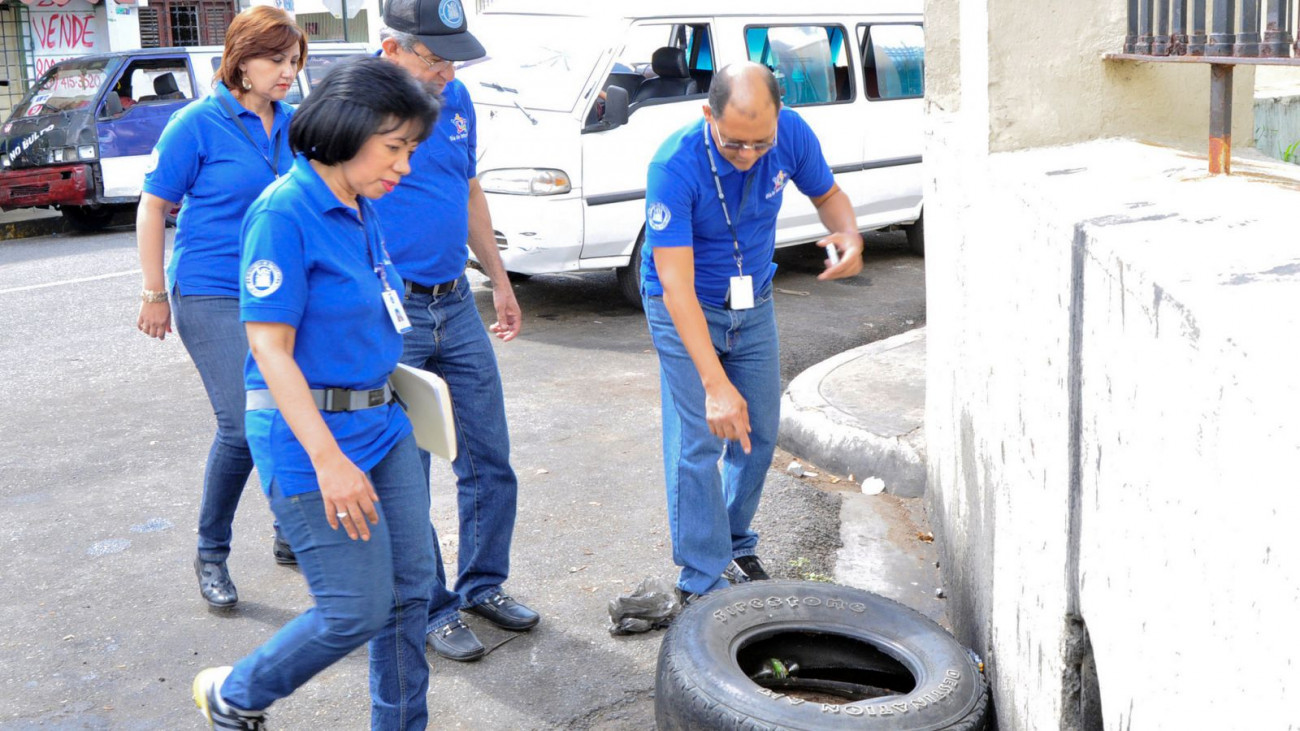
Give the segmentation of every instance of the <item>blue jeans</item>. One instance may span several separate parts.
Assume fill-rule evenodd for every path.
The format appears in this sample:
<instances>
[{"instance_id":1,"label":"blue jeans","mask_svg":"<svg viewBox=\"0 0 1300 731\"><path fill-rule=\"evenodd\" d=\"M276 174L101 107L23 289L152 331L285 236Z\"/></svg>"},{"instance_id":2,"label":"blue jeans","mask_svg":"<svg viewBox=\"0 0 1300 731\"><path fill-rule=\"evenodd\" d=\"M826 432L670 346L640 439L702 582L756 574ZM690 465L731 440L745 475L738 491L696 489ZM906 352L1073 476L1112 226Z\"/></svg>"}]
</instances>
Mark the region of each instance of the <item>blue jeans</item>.
<instances>
[{"instance_id":1,"label":"blue jeans","mask_svg":"<svg viewBox=\"0 0 1300 731\"><path fill-rule=\"evenodd\" d=\"M754 554L759 537L750 527L775 450L779 424L780 386L777 331L770 286L757 295L754 309L730 310L701 303L713 345L729 380L747 402L751 430L751 453L746 456L739 442L720 439L708 431L703 384L660 296L644 297L646 317L660 361L664 464L674 563L682 567L677 585L685 591L700 594L727 586L721 575L732 558Z\"/></svg>"},{"instance_id":2,"label":"blue jeans","mask_svg":"<svg viewBox=\"0 0 1300 731\"><path fill-rule=\"evenodd\" d=\"M230 553L233 521L240 498L254 465L245 437L244 426L245 399L244 366L249 351L244 324L240 320L238 298L229 296L181 295L178 289L172 291L171 304L175 327L200 375L216 418L217 428L207 459L199 517L198 536L198 556L205 561L225 561Z\"/></svg>"},{"instance_id":3,"label":"blue jeans","mask_svg":"<svg viewBox=\"0 0 1300 731\"><path fill-rule=\"evenodd\" d=\"M319 491L285 497L273 479L270 494L271 507L294 550L316 605L287 624L268 641L235 665L219 692L227 703L244 710L263 710L369 640L372 729L425 729L428 721L426 697L429 673L424 647L428 597L435 575L429 523L430 499L413 436L400 441L368 474L380 499L376 506L380 516L369 541L350 539L343 528L331 530Z\"/></svg>"},{"instance_id":4,"label":"blue jeans","mask_svg":"<svg viewBox=\"0 0 1300 731\"><path fill-rule=\"evenodd\" d=\"M448 590L438 542L434 536L438 576L430 603L429 631L457 617L460 609L481 602L499 589L506 580L517 506L517 478L509 462L509 438L500 376L490 337L478 312L468 280L463 274L455 290L438 296L415 293L406 296L405 305L413 330L405 335L402 363L435 373L447 382L452 399L457 439L457 459L451 464L457 479L459 526L458 574L453 592ZM431 456L421 449L421 458L428 474Z\"/></svg>"}]
</instances>

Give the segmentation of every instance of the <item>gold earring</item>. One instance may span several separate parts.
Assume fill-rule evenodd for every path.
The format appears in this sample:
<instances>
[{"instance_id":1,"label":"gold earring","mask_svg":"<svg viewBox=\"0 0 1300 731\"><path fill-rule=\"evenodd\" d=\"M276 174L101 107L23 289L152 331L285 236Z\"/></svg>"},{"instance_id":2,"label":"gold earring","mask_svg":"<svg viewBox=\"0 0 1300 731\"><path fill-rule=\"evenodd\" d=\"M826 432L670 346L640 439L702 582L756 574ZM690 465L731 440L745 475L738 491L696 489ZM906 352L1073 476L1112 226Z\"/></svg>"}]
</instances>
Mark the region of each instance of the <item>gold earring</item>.
<instances>
[{"instance_id":1,"label":"gold earring","mask_svg":"<svg viewBox=\"0 0 1300 731\"><path fill-rule=\"evenodd\" d=\"M244 90L250 90L254 87L246 76L242 78L241 84Z\"/></svg>"}]
</instances>

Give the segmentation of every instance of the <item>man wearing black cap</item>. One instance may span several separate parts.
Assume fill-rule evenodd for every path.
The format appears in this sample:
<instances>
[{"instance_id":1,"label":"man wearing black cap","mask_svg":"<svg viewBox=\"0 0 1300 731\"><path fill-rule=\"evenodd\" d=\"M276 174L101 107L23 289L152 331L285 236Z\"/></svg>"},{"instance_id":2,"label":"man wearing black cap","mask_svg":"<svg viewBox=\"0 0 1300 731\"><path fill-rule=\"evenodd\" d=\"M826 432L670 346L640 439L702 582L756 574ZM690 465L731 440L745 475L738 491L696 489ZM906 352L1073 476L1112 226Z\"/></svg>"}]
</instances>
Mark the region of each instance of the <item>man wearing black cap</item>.
<instances>
[{"instance_id":1,"label":"man wearing black cap","mask_svg":"<svg viewBox=\"0 0 1300 731\"><path fill-rule=\"evenodd\" d=\"M406 284L405 307L413 328L405 337L402 363L432 371L447 380L457 424L457 458L453 463L458 489L459 523L458 574L454 592L447 590L440 554L438 558L439 579L431 599L427 642L438 655L457 661L476 660L486 652L484 646L460 618L462 608L508 630L527 631L538 623L539 615L503 592L516 513L517 478L509 463L508 434L501 381L490 338L477 311L464 271L470 248L491 281L497 321L487 329L503 341L512 340L520 331L521 313L498 252L485 196L476 178L476 134L474 109L465 86L455 79L455 63L485 56L483 47L468 31L461 0L389 0L385 5L381 56L406 69L432 94L442 96L442 111L436 128L410 158L411 172L393 192L376 202L388 251ZM430 456L422 452L427 475Z\"/></svg>"}]
</instances>

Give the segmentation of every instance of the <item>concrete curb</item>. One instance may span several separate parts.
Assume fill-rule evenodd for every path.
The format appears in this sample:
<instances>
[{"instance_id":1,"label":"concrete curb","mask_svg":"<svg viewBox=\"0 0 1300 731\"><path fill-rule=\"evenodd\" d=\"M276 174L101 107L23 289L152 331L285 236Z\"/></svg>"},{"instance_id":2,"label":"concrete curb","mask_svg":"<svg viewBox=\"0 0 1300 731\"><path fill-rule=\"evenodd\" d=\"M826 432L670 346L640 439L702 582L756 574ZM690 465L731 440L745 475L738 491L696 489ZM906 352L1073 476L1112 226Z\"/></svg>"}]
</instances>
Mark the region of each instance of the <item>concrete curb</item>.
<instances>
[{"instance_id":1,"label":"concrete curb","mask_svg":"<svg viewBox=\"0 0 1300 731\"><path fill-rule=\"evenodd\" d=\"M68 231L65 219L60 215L56 214L51 216L41 216L9 221L0 220L0 241L7 241L26 238L48 236Z\"/></svg>"},{"instance_id":2,"label":"concrete curb","mask_svg":"<svg viewBox=\"0 0 1300 731\"><path fill-rule=\"evenodd\" d=\"M782 398L779 443L781 447L830 471L852 476L859 481L876 476L884 481L888 492L903 497L921 497L926 489L926 470L924 433L921 427L905 434L894 436L874 433L862 420L830 403L822 392L822 382L838 369L845 368L862 377L862 388L872 389L872 358L902 347L913 346L924 352L925 328L918 328L903 334L844 352L806 370L792 381ZM924 378L923 354L919 368L920 378Z\"/></svg>"}]
</instances>

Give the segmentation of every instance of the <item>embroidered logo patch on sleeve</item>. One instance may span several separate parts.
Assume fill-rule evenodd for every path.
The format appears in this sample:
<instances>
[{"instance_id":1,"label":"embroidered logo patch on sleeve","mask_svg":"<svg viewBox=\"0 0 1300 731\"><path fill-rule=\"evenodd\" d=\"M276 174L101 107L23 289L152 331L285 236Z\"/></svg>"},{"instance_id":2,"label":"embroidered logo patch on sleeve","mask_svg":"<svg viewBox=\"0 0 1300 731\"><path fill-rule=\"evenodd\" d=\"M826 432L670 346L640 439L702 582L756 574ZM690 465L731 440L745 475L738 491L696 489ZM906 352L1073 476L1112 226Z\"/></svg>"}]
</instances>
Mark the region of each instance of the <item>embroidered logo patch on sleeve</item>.
<instances>
[{"instance_id":1,"label":"embroidered logo patch on sleeve","mask_svg":"<svg viewBox=\"0 0 1300 731\"><path fill-rule=\"evenodd\" d=\"M647 221L650 227L657 231L662 231L667 227L671 220L671 213L667 206L660 202L655 202L648 207L647 217Z\"/></svg>"},{"instance_id":2,"label":"embroidered logo patch on sleeve","mask_svg":"<svg viewBox=\"0 0 1300 731\"><path fill-rule=\"evenodd\" d=\"M268 296L278 290L283 282L283 276L281 270L273 261L263 259L253 262L245 272L245 285L250 294L255 297L262 298Z\"/></svg>"}]
</instances>

